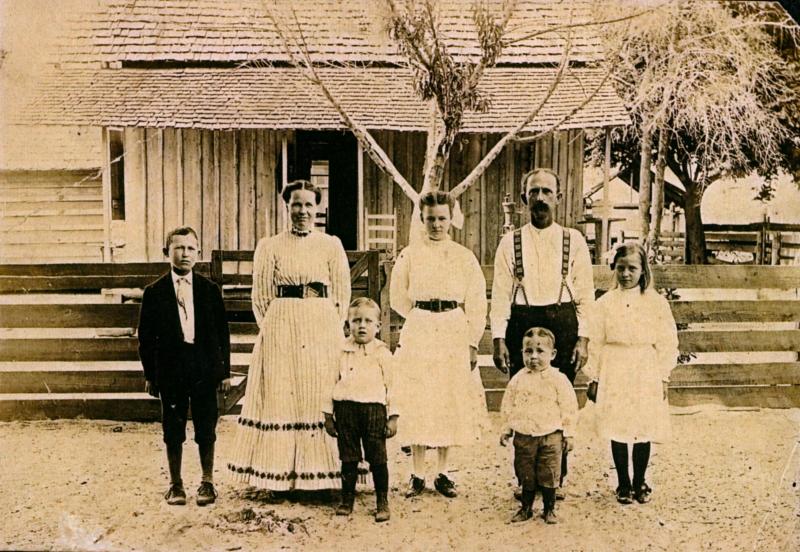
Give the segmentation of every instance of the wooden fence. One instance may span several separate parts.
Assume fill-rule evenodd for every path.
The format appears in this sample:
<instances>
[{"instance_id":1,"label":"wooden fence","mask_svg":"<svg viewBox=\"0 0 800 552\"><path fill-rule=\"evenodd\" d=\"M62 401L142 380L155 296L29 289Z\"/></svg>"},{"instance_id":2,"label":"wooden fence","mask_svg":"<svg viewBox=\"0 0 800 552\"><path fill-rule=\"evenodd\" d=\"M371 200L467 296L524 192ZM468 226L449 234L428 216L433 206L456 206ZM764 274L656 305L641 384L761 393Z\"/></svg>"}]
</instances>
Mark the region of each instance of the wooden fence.
<instances>
[{"instance_id":1,"label":"wooden fence","mask_svg":"<svg viewBox=\"0 0 800 552\"><path fill-rule=\"evenodd\" d=\"M80 417L125 420L153 420L159 417L160 403L145 394L135 329L138 323L140 290L168 270L168 263L92 264L61 265L0 265L0 420ZM213 276L223 287L232 335L232 372L237 375L235 388L222 408L229 412L243 395L249 357L257 330L250 307L249 290L253 276L242 273L241 266L252 263L253 252L214 251L212 263L197 263L198 273ZM379 298L378 252L348 252L355 293ZM234 274L225 270L232 262L238 270Z\"/></svg>"},{"instance_id":2,"label":"wooden fence","mask_svg":"<svg viewBox=\"0 0 800 552\"><path fill-rule=\"evenodd\" d=\"M158 419L160 403L144 394L134 329L137 323L141 288L168 269L165 263L140 264L34 265L0 265L0 348L0 420L73 417L131 420ZM679 365L673 373L669 400L678 405L714 402L732 406L800 407L800 363L795 352L800 350L800 300L796 291L800 286L800 267L752 266L696 266L666 265L653 268L656 286L678 290L671 304L679 328L680 348L689 363ZM198 271L212 275L223 287L233 338L232 370L237 377L237 389L224 407L231 410L244 391L244 384L256 330L250 307L252 252L221 252L214 254L211 263L198 264ZM401 318L389 315L387 286L392 265L373 253L349 253L354 296L365 295L381 300L384 312L384 339L395 343ZM497 409L507 378L491 365L491 335L487 332L481 342L479 361L490 409ZM597 289L608 289L612 275L605 266L595 266L594 273ZM491 295L492 267L484 267ZM584 386L578 379L578 394L583 401ZM721 360L713 356L730 355Z\"/></svg>"},{"instance_id":3,"label":"wooden fence","mask_svg":"<svg viewBox=\"0 0 800 552\"><path fill-rule=\"evenodd\" d=\"M791 264L800 254L800 225L796 224L773 223L766 219L762 222L746 224L709 224L703 225L707 251L718 262L724 264L745 264L772 265ZM683 264L685 259L685 232L663 231L659 243L659 254L663 262L673 264ZM622 235L623 240L636 239L639 234L627 232Z\"/></svg>"}]
</instances>

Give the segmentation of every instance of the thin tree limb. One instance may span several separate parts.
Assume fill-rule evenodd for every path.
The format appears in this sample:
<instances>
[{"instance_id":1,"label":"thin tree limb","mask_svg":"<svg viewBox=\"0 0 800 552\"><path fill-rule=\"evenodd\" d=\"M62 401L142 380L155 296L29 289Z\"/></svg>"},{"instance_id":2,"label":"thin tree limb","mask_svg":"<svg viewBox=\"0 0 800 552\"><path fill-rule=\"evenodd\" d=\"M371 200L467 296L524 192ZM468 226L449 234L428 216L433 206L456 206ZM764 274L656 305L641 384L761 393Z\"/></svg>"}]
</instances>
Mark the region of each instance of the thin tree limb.
<instances>
[{"instance_id":1,"label":"thin tree limb","mask_svg":"<svg viewBox=\"0 0 800 552\"><path fill-rule=\"evenodd\" d=\"M458 197L472 185L476 182L509 141L515 138L539 113L546 104L560 83L568 66L571 44L571 36L565 47L557 72L544 97L521 123L502 137L470 173L470 174L449 192L454 197ZM550 132L588 102L584 102L576 109L547 131ZM601 83L605 83L605 77Z\"/></svg>"}]
</instances>

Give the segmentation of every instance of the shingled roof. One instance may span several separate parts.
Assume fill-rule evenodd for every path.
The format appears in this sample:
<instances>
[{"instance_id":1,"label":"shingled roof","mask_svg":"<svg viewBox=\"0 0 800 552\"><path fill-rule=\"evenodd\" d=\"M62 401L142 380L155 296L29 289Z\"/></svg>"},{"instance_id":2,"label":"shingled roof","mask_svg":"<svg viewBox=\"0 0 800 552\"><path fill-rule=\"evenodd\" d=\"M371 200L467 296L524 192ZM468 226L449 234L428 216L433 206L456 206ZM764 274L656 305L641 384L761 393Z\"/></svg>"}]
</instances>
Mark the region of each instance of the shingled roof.
<instances>
[{"instance_id":1,"label":"shingled roof","mask_svg":"<svg viewBox=\"0 0 800 552\"><path fill-rule=\"evenodd\" d=\"M71 62L238 62L262 59L285 61L287 56L268 13L285 22L284 27L300 26L312 57L319 61L345 62L402 63L396 47L388 38L379 2L371 0L187 0L99 0L101 7L82 14L75 23L72 35L62 49L62 61ZM544 64L557 62L563 51L566 34L562 27L570 23L586 23L590 17L588 0L518 0L507 33L510 43L499 60L499 64ZM472 0L440 0L440 27L454 55L472 58L478 54L478 43L472 16ZM601 44L592 27L580 26L571 30L571 61L586 62L602 58ZM546 29L562 29L522 40L526 36ZM291 5L293 13L279 10L278 5ZM502 0L487 0L499 10Z\"/></svg>"},{"instance_id":2,"label":"shingled roof","mask_svg":"<svg viewBox=\"0 0 800 552\"><path fill-rule=\"evenodd\" d=\"M60 72L48 78L37 100L19 114L27 124L54 124L224 129L245 128L300 129L339 129L345 128L339 116L318 90L294 69L273 67L229 69L107 69ZM404 131L426 131L429 123L429 113L413 91L409 73L401 68L337 68L321 70L321 76L354 119L369 128ZM542 99L555 74L554 68L494 68L487 71L481 85L493 103L487 113L469 113L464 120L463 132L505 132L518 125ZM590 69L571 69L542 110L526 130L533 131L548 128L581 104L601 82L602 72ZM605 82L598 94L579 111L562 124L560 128L579 128L629 124L628 115L611 86Z\"/></svg>"}]
</instances>

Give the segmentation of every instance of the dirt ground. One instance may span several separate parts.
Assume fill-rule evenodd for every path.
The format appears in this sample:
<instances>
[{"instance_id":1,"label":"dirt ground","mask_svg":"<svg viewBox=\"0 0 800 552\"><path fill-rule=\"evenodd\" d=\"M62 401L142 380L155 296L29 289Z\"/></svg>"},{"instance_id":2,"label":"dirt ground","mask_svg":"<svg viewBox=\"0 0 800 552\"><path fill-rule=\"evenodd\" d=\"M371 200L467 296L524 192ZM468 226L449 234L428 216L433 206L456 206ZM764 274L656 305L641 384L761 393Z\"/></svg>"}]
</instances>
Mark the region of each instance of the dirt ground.
<instances>
[{"instance_id":1,"label":"dirt ground","mask_svg":"<svg viewBox=\"0 0 800 552\"><path fill-rule=\"evenodd\" d=\"M736 410L705 406L673 409L674 441L655 447L648 478L655 490L651 504L620 506L612 496L616 481L607 444L591 437L586 420L581 423L565 502L559 502L560 525L546 526L540 518L512 526L508 521L517 507L512 497L510 451L497 445L498 415L493 415L494 432L485 434L479 444L454 455L454 474L461 496L451 501L431 491L411 501L402 497L411 462L391 443L390 458L392 520L384 524L373 523L374 494L363 485L352 518L334 517L332 504L303 496L273 504L228 482L222 467L233 437L235 418L227 417L220 422L216 476L220 498L216 504L202 509L192 501L199 477L196 447L188 442L184 457L184 477L191 502L185 507L169 507L163 500L167 477L159 425L78 420L0 423L0 549L108 550L448 550L513 550L542 544L549 550L800 550L800 446L798 442L800 410ZM428 463L434 470L434 453Z\"/></svg>"}]
</instances>

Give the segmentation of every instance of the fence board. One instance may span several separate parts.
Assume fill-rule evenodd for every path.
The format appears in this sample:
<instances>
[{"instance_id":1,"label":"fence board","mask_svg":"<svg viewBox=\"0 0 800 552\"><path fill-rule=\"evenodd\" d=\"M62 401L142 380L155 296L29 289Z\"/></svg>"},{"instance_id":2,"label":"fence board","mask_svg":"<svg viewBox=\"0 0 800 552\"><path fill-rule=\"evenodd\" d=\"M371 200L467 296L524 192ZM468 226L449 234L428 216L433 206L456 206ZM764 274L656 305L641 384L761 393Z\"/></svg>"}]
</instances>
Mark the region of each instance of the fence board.
<instances>
[{"instance_id":1,"label":"fence board","mask_svg":"<svg viewBox=\"0 0 800 552\"><path fill-rule=\"evenodd\" d=\"M112 360L136 360L138 356L138 339L130 337L115 338L73 339L67 338L15 339L0 339L0 361L63 361Z\"/></svg>"},{"instance_id":2,"label":"fence board","mask_svg":"<svg viewBox=\"0 0 800 552\"><path fill-rule=\"evenodd\" d=\"M56 394L46 395L0 394L0 420L33 420L67 418L80 418L126 421L157 421L160 417L161 402L143 393L110 393L96 394L82 393L80 394Z\"/></svg>"},{"instance_id":3,"label":"fence board","mask_svg":"<svg viewBox=\"0 0 800 552\"><path fill-rule=\"evenodd\" d=\"M0 371L0 389L7 393L119 393L144 392L144 378L142 369L125 371L113 370L96 370L90 371L80 370L58 371Z\"/></svg>"},{"instance_id":4,"label":"fence board","mask_svg":"<svg viewBox=\"0 0 800 552\"><path fill-rule=\"evenodd\" d=\"M800 330L764 331L689 331L679 331L680 350L690 352L738 352L761 351L800 351Z\"/></svg>"},{"instance_id":5,"label":"fence board","mask_svg":"<svg viewBox=\"0 0 800 552\"><path fill-rule=\"evenodd\" d=\"M800 320L800 301L674 301L669 303L674 317L677 323L722 322L788 322Z\"/></svg>"},{"instance_id":6,"label":"fence board","mask_svg":"<svg viewBox=\"0 0 800 552\"><path fill-rule=\"evenodd\" d=\"M797 384L800 380L800 362L792 363L763 363L741 364L693 364L676 366L671 375L670 379L672 387L707 385L774 385Z\"/></svg>"},{"instance_id":7,"label":"fence board","mask_svg":"<svg viewBox=\"0 0 800 552\"><path fill-rule=\"evenodd\" d=\"M103 328L136 327L138 323L139 304L79 304L57 305L50 304L20 305L13 305L0 305L0 320L3 328Z\"/></svg>"}]
</instances>

